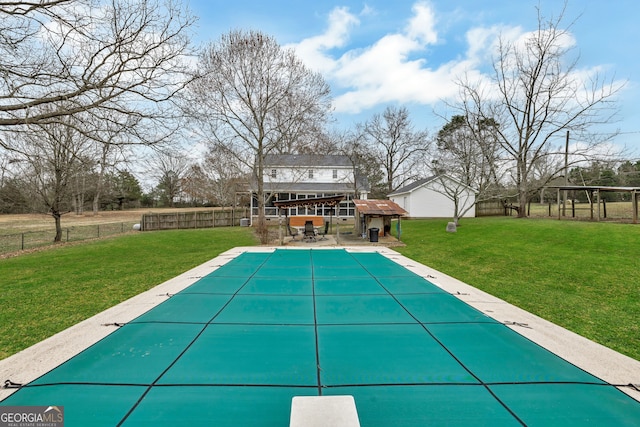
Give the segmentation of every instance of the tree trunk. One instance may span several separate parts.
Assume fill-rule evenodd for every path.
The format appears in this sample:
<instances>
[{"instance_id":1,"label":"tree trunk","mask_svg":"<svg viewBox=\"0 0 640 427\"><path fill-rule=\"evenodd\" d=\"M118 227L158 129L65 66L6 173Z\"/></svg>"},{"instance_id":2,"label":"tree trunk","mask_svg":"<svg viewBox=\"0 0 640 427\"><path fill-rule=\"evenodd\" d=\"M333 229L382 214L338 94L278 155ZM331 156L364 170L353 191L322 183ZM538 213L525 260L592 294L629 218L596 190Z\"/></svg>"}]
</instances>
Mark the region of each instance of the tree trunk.
<instances>
[{"instance_id":1,"label":"tree trunk","mask_svg":"<svg viewBox=\"0 0 640 427\"><path fill-rule=\"evenodd\" d=\"M262 143L258 143L258 148L257 163L258 161L257 174L257 181L258 189L257 193L258 211L258 221L256 230L261 243L262 244L268 243L268 227L266 223L264 210L265 206L264 183L264 156Z\"/></svg>"},{"instance_id":2,"label":"tree trunk","mask_svg":"<svg viewBox=\"0 0 640 427\"><path fill-rule=\"evenodd\" d=\"M523 218L527 217L527 210L526 212L528 198L526 189L520 189L518 197L518 204L519 208L518 213L518 218Z\"/></svg>"},{"instance_id":3,"label":"tree trunk","mask_svg":"<svg viewBox=\"0 0 640 427\"><path fill-rule=\"evenodd\" d=\"M101 195L103 184L104 168L103 163L104 165L104 155L103 160L101 164L101 168L97 179L96 188L96 192L93 199L92 204L92 212L94 216L98 214L99 210L99 203Z\"/></svg>"},{"instance_id":4,"label":"tree trunk","mask_svg":"<svg viewBox=\"0 0 640 427\"><path fill-rule=\"evenodd\" d=\"M54 238L54 242L61 242L62 240L62 236L61 217L61 213L58 211L53 211L52 213L53 219L54 217L56 233Z\"/></svg>"},{"instance_id":5,"label":"tree trunk","mask_svg":"<svg viewBox=\"0 0 640 427\"><path fill-rule=\"evenodd\" d=\"M459 200L457 194L454 198L454 212L453 221L457 227L459 223Z\"/></svg>"}]
</instances>

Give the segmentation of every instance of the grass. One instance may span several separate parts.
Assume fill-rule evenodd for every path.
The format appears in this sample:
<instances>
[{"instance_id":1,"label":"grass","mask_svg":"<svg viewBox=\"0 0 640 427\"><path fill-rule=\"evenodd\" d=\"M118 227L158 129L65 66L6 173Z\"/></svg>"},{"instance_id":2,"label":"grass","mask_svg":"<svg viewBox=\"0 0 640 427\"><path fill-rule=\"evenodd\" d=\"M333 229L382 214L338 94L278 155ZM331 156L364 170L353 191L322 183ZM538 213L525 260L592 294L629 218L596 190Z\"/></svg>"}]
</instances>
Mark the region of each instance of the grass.
<instances>
[{"instance_id":1,"label":"grass","mask_svg":"<svg viewBox=\"0 0 640 427\"><path fill-rule=\"evenodd\" d=\"M476 218L462 220L457 233L445 233L446 220L402 221L402 239L408 246L396 249L407 256L465 282L577 333L636 359L640 360L640 323L636 315L640 310L640 262L640 225L508 218Z\"/></svg>"},{"instance_id":2,"label":"grass","mask_svg":"<svg viewBox=\"0 0 640 427\"><path fill-rule=\"evenodd\" d=\"M139 233L134 233L119 237L53 248L0 261L0 360L60 331L161 283L208 260L233 247L255 245L256 241L250 228L225 228Z\"/></svg>"}]
</instances>

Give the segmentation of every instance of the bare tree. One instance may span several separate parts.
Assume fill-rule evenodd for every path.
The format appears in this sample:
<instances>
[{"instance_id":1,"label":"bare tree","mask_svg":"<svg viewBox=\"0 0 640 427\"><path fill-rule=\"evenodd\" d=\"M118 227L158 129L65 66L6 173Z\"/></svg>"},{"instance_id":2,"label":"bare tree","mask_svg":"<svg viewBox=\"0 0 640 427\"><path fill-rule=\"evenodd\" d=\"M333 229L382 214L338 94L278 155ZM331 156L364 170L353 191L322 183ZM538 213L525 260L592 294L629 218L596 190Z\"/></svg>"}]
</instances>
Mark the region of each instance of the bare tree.
<instances>
[{"instance_id":1,"label":"bare tree","mask_svg":"<svg viewBox=\"0 0 640 427\"><path fill-rule=\"evenodd\" d=\"M93 189L94 214L99 204L105 172L114 165L114 154L125 145L134 144L152 145L161 142L174 133L177 127L173 98L186 84L188 80L183 58L188 52L188 30L194 19L178 3L171 0L67 0L10 1L0 0L0 146L23 159L22 168L33 174L33 183L56 221L59 239L60 217L67 209L70 196L77 212L81 213L89 186ZM96 166L100 167L97 182L87 183L88 173ZM79 164L84 165L71 176L66 175ZM82 144L83 155L76 150L75 144ZM99 151L88 153L88 145Z\"/></svg>"},{"instance_id":2,"label":"bare tree","mask_svg":"<svg viewBox=\"0 0 640 427\"><path fill-rule=\"evenodd\" d=\"M185 197L190 206L195 206L212 203L211 192L211 182L202 166L197 163L191 163L188 167L180 181L181 192Z\"/></svg>"},{"instance_id":3,"label":"bare tree","mask_svg":"<svg viewBox=\"0 0 640 427\"><path fill-rule=\"evenodd\" d=\"M541 163L554 164L540 159L565 155L564 135L568 129L581 142L572 146L571 159L576 162L593 156L608 138L596 138L590 130L593 126L610 121L615 113L613 109L614 98L623 85L612 79L608 80L596 73L581 72L577 67L577 56L572 55L571 33L563 27L564 10L557 18L545 19L538 9L538 28L515 41L499 36L497 47L497 55L493 63L493 71L489 87L465 78L459 81L461 99L458 108L469 123L478 123L487 120L496 120L495 136L503 157L510 159L512 170L511 175L518 194L519 216L526 216L526 206L528 199L541 183L534 180L534 169ZM549 179L557 175L558 171L548 175Z\"/></svg>"},{"instance_id":4,"label":"bare tree","mask_svg":"<svg viewBox=\"0 0 640 427\"><path fill-rule=\"evenodd\" d=\"M410 119L408 110L404 107L397 108L389 106L382 114L375 114L372 119L360 126L362 136L370 148L372 154L376 156L386 175L387 194L420 176L425 157L429 149L429 143L427 131L415 131Z\"/></svg>"},{"instance_id":5,"label":"bare tree","mask_svg":"<svg viewBox=\"0 0 640 427\"><path fill-rule=\"evenodd\" d=\"M235 203L238 184L238 182L246 178L246 174L242 173L242 165L239 164L235 156L226 150L218 150L212 149L205 158L203 165L203 169L209 181L212 199L222 206L231 206Z\"/></svg>"},{"instance_id":6,"label":"bare tree","mask_svg":"<svg viewBox=\"0 0 640 427\"><path fill-rule=\"evenodd\" d=\"M113 172L118 169L119 165L127 162L127 158L132 155L133 142L137 139L131 135L143 131L146 125L142 125L143 121L134 116L115 112L109 114L101 118L92 115L89 119L92 123L88 127L94 130L91 135L95 145L96 156L95 160L97 171L92 207L94 216L98 213L101 199L104 190L106 174ZM164 135L157 142L164 142ZM148 137L149 142L153 139Z\"/></svg>"},{"instance_id":7,"label":"bare tree","mask_svg":"<svg viewBox=\"0 0 640 427\"><path fill-rule=\"evenodd\" d=\"M500 166L495 154L496 145L493 141L490 130L494 125L492 121L474 124L469 124L464 116L456 115L438 132L436 139L436 148L430 169L435 176L438 185L431 187L453 201L454 207L453 221L458 224L460 217L474 207L475 202L485 200L495 195L499 186L496 172ZM477 196L472 200L465 198L471 189Z\"/></svg>"},{"instance_id":8,"label":"bare tree","mask_svg":"<svg viewBox=\"0 0 640 427\"><path fill-rule=\"evenodd\" d=\"M74 204L74 179L85 174L87 166L86 160L92 158L94 145L91 141L75 130L76 125L56 123L32 126L29 132L20 133L14 153L22 170L24 179L29 182L34 193L38 197L41 204L47 209L47 213L54 219L56 231L54 242L60 242L62 237L61 216L72 211ZM67 122L76 119L72 117L66 117Z\"/></svg>"},{"instance_id":9,"label":"bare tree","mask_svg":"<svg viewBox=\"0 0 640 427\"><path fill-rule=\"evenodd\" d=\"M330 94L329 87L320 75L307 69L293 51L284 49L271 37L258 32L231 31L218 41L207 46L202 53L198 67L202 74L191 86L191 98L186 107L198 125L199 134L208 140L219 150L233 154L252 175L257 188L258 212L258 233L263 243L268 239L267 230L264 218L264 159L267 154L286 150L306 135L305 129L318 129L327 118L330 110Z\"/></svg>"},{"instance_id":10,"label":"bare tree","mask_svg":"<svg viewBox=\"0 0 640 427\"><path fill-rule=\"evenodd\" d=\"M436 137L436 151L432 164L434 168L440 170L483 193L500 185L499 178L503 172L504 160L499 158L499 147L494 136L497 125L494 120L484 120L478 123L470 123L465 116L456 115L439 131Z\"/></svg>"},{"instance_id":11,"label":"bare tree","mask_svg":"<svg viewBox=\"0 0 640 427\"><path fill-rule=\"evenodd\" d=\"M77 131L89 136L95 132L85 123L65 121L64 117L81 113L94 115L101 119L92 123L107 122L114 112L134 120L139 127L129 135L130 142L152 142L158 140L160 132L173 119L172 98L187 82L182 58L188 51L188 30L193 21L192 17L182 9L180 3L171 0L71 0L12 1L0 0L0 132L35 124L65 123L77 126ZM13 138L0 133L0 146L11 150Z\"/></svg>"},{"instance_id":12,"label":"bare tree","mask_svg":"<svg viewBox=\"0 0 640 427\"><path fill-rule=\"evenodd\" d=\"M332 152L338 152L348 158L353 168L353 186L355 197L359 197L363 190L367 190L370 194L366 197L375 198L384 198L386 195L386 183L384 182L385 176L377 158L371 151L361 134L357 132L346 132L333 135L333 139L337 145Z\"/></svg>"},{"instance_id":13,"label":"bare tree","mask_svg":"<svg viewBox=\"0 0 640 427\"><path fill-rule=\"evenodd\" d=\"M182 187L182 180L189 169L190 161L183 154L175 150L164 149L166 150L156 150L155 155L150 158L148 164L148 174L156 180L159 193L164 204L174 208L176 199L181 195Z\"/></svg>"}]
</instances>

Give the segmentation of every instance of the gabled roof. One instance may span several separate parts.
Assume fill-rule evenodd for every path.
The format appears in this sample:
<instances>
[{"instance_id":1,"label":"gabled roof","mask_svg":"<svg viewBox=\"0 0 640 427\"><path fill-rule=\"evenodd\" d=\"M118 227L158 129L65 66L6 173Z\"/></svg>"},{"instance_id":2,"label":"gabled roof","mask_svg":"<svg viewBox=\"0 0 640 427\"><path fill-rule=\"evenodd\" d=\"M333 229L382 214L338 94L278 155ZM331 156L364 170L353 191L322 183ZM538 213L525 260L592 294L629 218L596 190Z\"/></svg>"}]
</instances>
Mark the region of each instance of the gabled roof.
<instances>
[{"instance_id":1,"label":"gabled roof","mask_svg":"<svg viewBox=\"0 0 640 427\"><path fill-rule=\"evenodd\" d=\"M265 167L285 166L286 167L353 167L352 163L348 156L340 155L299 154L270 154L265 156L264 161Z\"/></svg>"},{"instance_id":2,"label":"gabled roof","mask_svg":"<svg viewBox=\"0 0 640 427\"><path fill-rule=\"evenodd\" d=\"M353 201L358 212L364 215L400 216L408 213L406 211L394 202L389 200L376 200L372 199L366 200L358 200Z\"/></svg>"},{"instance_id":3,"label":"gabled roof","mask_svg":"<svg viewBox=\"0 0 640 427\"><path fill-rule=\"evenodd\" d=\"M415 190L424 186L429 183L443 178L453 182L457 184L468 188L471 192L477 193L477 191L472 188L445 174L446 175L436 175L419 180L398 189L389 194L388 196L397 195L405 193L409 193Z\"/></svg>"},{"instance_id":4,"label":"gabled roof","mask_svg":"<svg viewBox=\"0 0 640 427\"><path fill-rule=\"evenodd\" d=\"M425 184L434 180L438 177L436 176L430 176L432 177L425 178L414 182L398 189L389 194L394 195L399 193L403 193L410 192L420 187Z\"/></svg>"}]
</instances>

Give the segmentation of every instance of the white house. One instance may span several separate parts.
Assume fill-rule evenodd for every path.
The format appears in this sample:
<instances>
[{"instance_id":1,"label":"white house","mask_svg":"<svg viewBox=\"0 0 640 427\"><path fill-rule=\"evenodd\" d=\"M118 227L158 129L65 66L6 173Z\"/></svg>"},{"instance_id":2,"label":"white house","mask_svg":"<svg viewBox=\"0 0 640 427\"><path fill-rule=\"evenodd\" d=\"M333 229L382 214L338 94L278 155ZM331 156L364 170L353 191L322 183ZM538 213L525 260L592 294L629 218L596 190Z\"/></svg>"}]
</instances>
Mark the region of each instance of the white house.
<instances>
[{"instance_id":1,"label":"white house","mask_svg":"<svg viewBox=\"0 0 640 427\"><path fill-rule=\"evenodd\" d=\"M352 217L356 214L353 199L366 199L369 191L367 181L357 174L353 164L347 156L337 155L326 155L304 154L299 155L286 154L282 155L266 155L264 161L264 174L265 214L266 218L278 216L278 209L274 206L275 201L304 199L333 196L344 195L345 199L336 207L330 207L322 205L305 207L301 206L289 208L288 216L296 216L300 215ZM253 186L252 209L252 216L258 216L256 189L255 182Z\"/></svg>"},{"instance_id":2,"label":"white house","mask_svg":"<svg viewBox=\"0 0 640 427\"><path fill-rule=\"evenodd\" d=\"M410 218L453 218L455 206L454 201L457 197L460 217L475 217L475 202L476 192L471 188L444 174L423 179L396 190L388 195L389 199L407 211Z\"/></svg>"}]
</instances>

